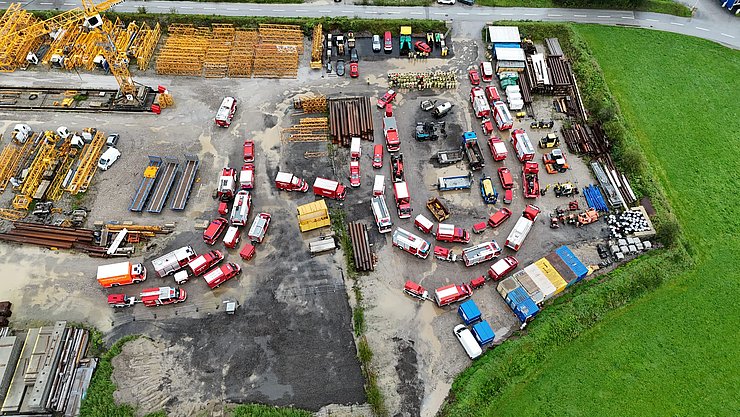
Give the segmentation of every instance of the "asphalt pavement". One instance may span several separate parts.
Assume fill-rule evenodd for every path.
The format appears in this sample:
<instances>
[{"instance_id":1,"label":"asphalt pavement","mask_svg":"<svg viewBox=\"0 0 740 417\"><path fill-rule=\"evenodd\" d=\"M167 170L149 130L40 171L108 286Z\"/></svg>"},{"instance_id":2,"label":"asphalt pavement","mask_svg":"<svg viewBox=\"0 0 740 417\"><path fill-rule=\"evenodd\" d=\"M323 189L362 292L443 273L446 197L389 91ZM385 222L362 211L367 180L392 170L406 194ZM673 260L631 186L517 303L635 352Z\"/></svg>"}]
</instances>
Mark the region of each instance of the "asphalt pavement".
<instances>
[{"instance_id":1,"label":"asphalt pavement","mask_svg":"<svg viewBox=\"0 0 740 417\"><path fill-rule=\"evenodd\" d=\"M363 6L340 3L270 4L197 2L181 1L127 1L113 7L117 12L135 12L141 7L145 7L148 13L162 13L197 14L233 16L310 17L335 16L370 18L389 18L434 19L450 21L456 26L463 26L467 23L483 23L495 20L514 20L561 21L639 27L683 34L711 40L735 49L740 49L740 26L738 18L721 9L718 2L710 0L693 0L695 4L691 5L692 0L681 0L696 10L693 17L687 18L657 13L612 10L500 7L472 7L459 4L451 6L437 5L425 7ZM65 10L80 7L81 2L77 0L33 0L25 3L27 9L48 10L52 9ZM0 0L0 9L5 7L12 1Z\"/></svg>"}]
</instances>

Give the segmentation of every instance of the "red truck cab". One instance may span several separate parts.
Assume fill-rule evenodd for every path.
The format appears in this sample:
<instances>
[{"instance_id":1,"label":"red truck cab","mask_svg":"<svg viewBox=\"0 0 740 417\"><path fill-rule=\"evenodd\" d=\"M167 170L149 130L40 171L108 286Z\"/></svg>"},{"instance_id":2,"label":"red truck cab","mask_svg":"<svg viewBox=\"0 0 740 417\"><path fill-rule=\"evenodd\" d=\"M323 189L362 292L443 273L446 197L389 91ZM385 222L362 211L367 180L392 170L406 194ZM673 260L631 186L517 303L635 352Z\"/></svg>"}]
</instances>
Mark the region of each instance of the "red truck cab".
<instances>
[{"instance_id":1,"label":"red truck cab","mask_svg":"<svg viewBox=\"0 0 740 417\"><path fill-rule=\"evenodd\" d=\"M468 243L470 240L470 235L467 230L453 225L439 223L437 230L435 238L439 241L453 242L460 243Z\"/></svg>"},{"instance_id":2,"label":"red truck cab","mask_svg":"<svg viewBox=\"0 0 740 417\"><path fill-rule=\"evenodd\" d=\"M244 163L253 163L254 161L255 149L253 140L249 139L248 139L244 141L243 150L243 159Z\"/></svg>"},{"instance_id":3,"label":"red truck cab","mask_svg":"<svg viewBox=\"0 0 740 417\"><path fill-rule=\"evenodd\" d=\"M346 190L345 186L340 183L336 181L321 177L317 177L313 185L313 191L315 195L334 199L339 200L344 200L346 196Z\"/></svg>"},{"instance_id":4,"label":"red truck cab","mask_svg":"<svg viewBox=\"0 0 740 417\"><path fill-rule=\"evenodd\" d=\"M195 277L196 276L200 275L213 266L220 262L224 257L223 253L217 250L214 250L199 256L189 262L188 266Z\"/></svg>"},{"instance_id":5,"label":"red truck cab","mask_svg":"<svg viewBox=\"0 0 740 417\"><path fill-rule=\"evenodd\" d=\"M381 168L383 164L383 148L381 144L376 144L374 146L372 166L376 169Z\"/></svg>"},{"instance_id":6,"label":"red truck cab","mask_svg":"<svg viewBox=\"0 0 740 417\"><path fill-rule=\"evenodd\" d=\"M396 202L397 210L398 215L400 219L410 218L412 209L410 203L410 196L406 182L398 182L393 184L394 194Z\"/></svg>"},{"instance_id":7,"label":"red truck cab","mask_svg":"<svg viewBox=\"0 0 740 417\"><path fill-rule=\"evenodd\" d=\"M240 265L230 262L214 268L204 274L203 277L210 289L215 289L223 283L241 273Z\"/></svg>"},{"instance_id":8,"label":"red truck cab","mask_svg":"<svg viewBox=\"0 0 740 417\"><path fill-rule=\"evenodd\" d=\"M209 225L203 233L203 238L206 244L213 245L215 242L224 231L228 225L228 221L224 218L215 218Z\"/></svg>"},{"instance_id":9,"label":"red truck cab","mask_svg":"<svg viewBox=\"0 0 740 417\"><path fill-rule=\"evenodd\" d=\"M303 179L295 176L291 173L285 172L278 172L276 176L275 182L276 188L280 190L293 191L307 192L309 187L308 183Z\"/></svg>"}]
</instances>

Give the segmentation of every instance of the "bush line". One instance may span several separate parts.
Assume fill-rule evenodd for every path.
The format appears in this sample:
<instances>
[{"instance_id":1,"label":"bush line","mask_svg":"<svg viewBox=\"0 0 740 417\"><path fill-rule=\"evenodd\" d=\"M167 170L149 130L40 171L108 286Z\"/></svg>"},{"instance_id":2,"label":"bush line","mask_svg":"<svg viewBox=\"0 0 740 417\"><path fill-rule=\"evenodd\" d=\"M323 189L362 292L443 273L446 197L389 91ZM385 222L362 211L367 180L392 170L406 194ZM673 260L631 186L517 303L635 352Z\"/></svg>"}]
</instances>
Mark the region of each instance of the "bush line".
<instances>
[{"instance_id":1,"label":"bush line","mask_svg":"<svg viewBox=\"0 0 740 417\"><path fill-rule=\"evenodd\" d=\"M365 379L365 391L367 399L375 416L380 417L388 417L388 411L385 405L385 399L378 385L377 374L372 367L373 352L366 338L365 333L366 328L364 314L363 297L359 283L359 273L355 270L353 250L346 222L346 212L340 208L331 210L331 216L332 228L335 234L339 239L344 255L348 275L353 281L353 289L355 300L355 306L353 310L353 329L357 339L357 356L360 362L362 373ZM329 147L330 155L333 155L333 148Z\"/></svg>"},{"instance_id":2,"label":"bush line","mask_svg":"<svg viewBox=\"0 0 740 417\"><path fill-rule=\"evenodd\" d=\"M235 407L230 415L232 417L312 417L313 413L303 410L289 407L285 408L259 404L243 404Z\"/></svg>"},{"instance_id":3,"label":"bush line","mask_svg":"<svg viewBox=\"0 0 740 417\"><path fill-rule=\"evenodd\" d=\"M338 30L345 31L354 31L357 35L380 34L389 31L395 36L399 35L400 25L409 25L409 20L397 19L366 19L342 17L323 17L319 18L297 17L284 18L274 17L231 16L176 14L163 14L147 13L145 7L140 9L138 13L109 12L103 13L107 18L113 20L117 17L126 22L135 21L139 23L144 22L152 26L159 22L164 33L170 24L191 24L195 26L208 26L214 23L232 24L237 28L257 28L259 24L290 24L300 26L305 35L312 36L313 28L321 22L324 32ZM438 32L446 32L446 22L426 19L415 19L411 23L415 33ZM36 16L42 19L47 19L60 13L56 11L30 11Z\"/></svg>"},{"instance_id":4,"label":"bush line","mask_svg":"<svg viewBox=\"0 0 740 417\"><path fill-rule=\"evenodd\" d=\"M500 393L511 384L517 383L548 356L550 351L575 339L612 311L652 291L674 276L685 270L692 262L689 252L691 248L683 241L680 225L673 214L664 190L655 178L657 174L647 162L633 133L626 128L620 111L608 87L598 64L591 54L586 43L570 25L545 23L499 22L518 26L523 34L537 41L547 37L558 37L565 54L571 59L585 105L593 119L602 123L614 144L613 153L617 164L630 173L633 188L640 194L649 196L658 212L656 223L659 238L666 248L649 253L620 267L597 280L588 281L569 289L569 293L557 298L531 323L525 336L507 341L480 359L455 379L448 399L440 412L441 416L455 416L467 410L483 409L493 395Z\"/></svg>"}]
</instances>

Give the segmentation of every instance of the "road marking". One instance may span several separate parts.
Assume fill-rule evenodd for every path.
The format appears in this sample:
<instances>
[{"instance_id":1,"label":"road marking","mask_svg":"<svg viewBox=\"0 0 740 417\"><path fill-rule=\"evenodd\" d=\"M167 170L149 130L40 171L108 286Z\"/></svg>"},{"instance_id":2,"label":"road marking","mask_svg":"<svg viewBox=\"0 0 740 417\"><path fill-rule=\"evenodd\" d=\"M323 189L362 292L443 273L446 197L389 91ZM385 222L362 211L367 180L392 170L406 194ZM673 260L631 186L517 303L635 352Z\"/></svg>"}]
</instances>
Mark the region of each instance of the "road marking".
<instances>
[{"instance_id":1,"label":"road marking","mask_svg":"<svg viewBox=\"0 0 740 417\"><path fill-rule=\"evenodd\" d=\"M249 8L249 11L259 11L262 9L254 8Z\"/></svg>"},{"instance_id":2,"label":"road marking","mask_svg":"<svg viewBox=\"0 0 740 417\"><path fill-rule=\"evenodd\" d=\"M154 6L157 8L163 9L167 9L169 7L165 6Z\"/></svg>"},{"instance_id":3,"label":"road marking","mask_svg":"<svg viewBox=\"0 0 740 417\"><path fill-rule=\"evenodd\" d=\"M372 11L368 11L365 13L370 14L378 14L378 12Z\"/></svg>"},{"instance_id":4,"label":"road marking","mask_svg":"<svg viewBox=\"0 0 740 417\"><path fill-rule=\"evenodd\" d=\"M659 20L647 18L646 20L645 18L645 20L653 22L659 22Z\"/></svg>"},{"instance_id":5,"label":"road marking","mask_svg":"<svg viewBox=\"0 0 740 417\"><path fill-rule=\"evenodd\" d=\"M596 17L601 18L609 18L612 16L606 15L603 16L601 15Z\"/></svg>"},{"instance_id":6,"label":"road marking","mask_svg":"<svg viewBox=\"0 0 740 417\"><path fill-rule=\"evenodd\" d=\"M299 12L305 12L308 10L304 9L297 9L294 11Z\"/></svg>"},{"instance_id":7,"label":"road marking","mask_svg":"<svg viewBox=\"0 0 740 417\"><path fill-rule=\"evenodd\" d=\"M319 12L324 13L330 13L333 11L329 10L322 10Z\"/></svg>"},{"instance_id":8,"label":"road marking","mask_svg":"<svg viewBox=\"0 0 740 417\"><path fill-rule=\"evenodd\" d=\"M238 9L236 8L226 8L227 11L238 11Z\"/></svg>"},{"instance_id":9,"label":"road marking","mask_svg":"<svg viewBox=\"0 0 740 417\"><path fill-rule=\"evenodd\" d=\"M579 18L585 18L588 16L586 15L575 14L574 17Z\"/></svg>"},{"instance_id":10,"label":"road marking","mask_svg":"<svg viewBox=\"0 0 740 417\"><path fill-rule=\"evenodd\" d=\"M620 18L625 19L634 19L634 17L628 16L623 16Z\"/></svg>"},{"instance_id":11,"label":"road marking","mask_svg":"<svg viewBox=\"0 0 740 417\"><path fill-rule=\"evenodd\" d=\"M41 5L51 5L54 3L50 3L46 2L48 3L38 3Z\"/></svg>"},{"instance_id":12,"label":"road marking","mask_svg":"<svg viewBox=\"0 0 740 417\"><path fill-rule=\"evenodd\" d=\"M546 16L551 17L562 17L562 15L560 14L549 14Z\"/></svg>"},{"instance_id":13,"label":"road marking","mask_svg":"<svg viewBox=\"0 0 740 417\"><path fill-rule=\"evenodd\" d=\"M502 16L511 16L514 14L510 13L501 13Z\"/></svg>"},{"instance_id":14,"label":"road marking","mask_svg":"<svg viewBox=\"0 0 740 417\"><path fill-rule=\"evenodd\" d=\"M729 34L723 33L720 34L723 36L725 36L731 38L735 38L735 36Z\"/></svg>"},{"instance_id":15,"label":"road marking","mask_svg":"<svg viewBox=\"0 0 740 417\"><path fill-rule=\"evenodd\" d=\"M391 14L400 14L400 12L393 11L389 11L386 13Z\"/></svg>"},{"instance_id":16,"label":"road marking","mask_svg":"<svg viewBox=\"0 0 740 417\"><path fill-rule=\"evenodd\" d=\"M216 8L204 7L204 10L216 10Z\"/></svg>"},{"instance_id":17,"label":"road marking","mask_svg":"<svg viewBox=\"0 0 740 417\"><path fill-rule=\"evenodd\" d=\"M193 7L179 7L182 9L193 9Z\"/></svg>"},{"instance_id":18,"label":"road marking","mask_svg":"<svg viewBox=\"0 0 740 417\"><path fill-rule=\"evenodd\" d=\"M670 24L680 26L684 26L684 24L683 23L671 22L670 23Z\"/></svg>"},{"instance_id":19,"label":"road marking","mask_svg":"<svg viewBox=\"0 0 740 417\"><path fill-rule=\"evenodd\" d=\"M702 27L695 27L696 29L704 31L708 31L710 30Z\"/></svg>"},{"instance_id":20,"label":"road marking","mask_svg":"<svg viewBox=\"0 0 740 417\"><path fill-rule=\"evenodd\" d=\"M538 14L534 13L526 13L523 15L528 16L535 16Z\"/></svg>"},{"instance_id":21,"label":"road marking","mask_svg":"<svg viewBox=\"0 0 740 417\"><path fill-rule=\"evenodd\" d=\"M286 10L282 9L274 9L271 11L276 12L283 12Z\"/></svg>"},{"instance_id":22,"label":"road marking","mask_svg":"<svg viewBox=\"0 0 740 417\"><path fill-rule=\"evenodd\" d=\"M457 15L464 16L470 15L468 14L470 13L465 12L458 12Z\"/></svg>"},{"instance_id":23,"label":"road marking","mask_svg":"<svg viewBox=\"0 0 740 417\"><path fill-rule=\"evenodd\" d=\"M490 16L491 14L492 13L484 12L479 12L478 15L481 16Z\"/></svg>"},{"instance_id":24,"label":"road marking","mask_svg":"<svg viewBox=\"0 0 740 417\"><path fill-rule=\"evenodd\" d=\"M422 15L422 13L418 12L410 12L411 15Z\"/></svg>"},{"instance_id":25,"label":"road marking","mask_svg":"<svg viewBox=\"0 0 740 417\"><path fill-rule=\"evenodd\" d=\"M346 11L341 11L341 13L346 14L351 14L355 13L352 11L348 11L344 10Z\"/></svg>"},{"instance_id":26,"label":"road marking","mask_svg":"<svg viewBox=\"0 0 740 417\"><path fill-rule=\"evenodd\" d=\"M432 14L439 15L445 15L445 13L442 13L436 12Z\"/></svg>"}]
</instances>

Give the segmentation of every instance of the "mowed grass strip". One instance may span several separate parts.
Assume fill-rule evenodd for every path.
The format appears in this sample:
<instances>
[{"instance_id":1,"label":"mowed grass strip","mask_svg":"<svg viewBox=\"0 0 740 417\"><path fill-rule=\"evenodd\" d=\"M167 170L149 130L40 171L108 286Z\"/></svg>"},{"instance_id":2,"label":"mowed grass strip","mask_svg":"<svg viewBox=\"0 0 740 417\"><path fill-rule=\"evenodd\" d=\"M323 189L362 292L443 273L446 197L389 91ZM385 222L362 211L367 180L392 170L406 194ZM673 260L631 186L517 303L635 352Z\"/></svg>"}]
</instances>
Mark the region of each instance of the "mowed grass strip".
<instances>
[{"instance_id":1,"label":"mowed grass strip","mask_svg":"<svg viewBox=\"0 0 740 417\"><path fill-rule=\"evenodd\" d=\"M694 259L694 267L677 275L660 288L622 309L614 311L572 343L555 350L538 367L531 367L521 380L509 385L474 415L518 416L525 415L580 416L603 415L696 415L717 416L732 415L740 409L737 387L740 383L740 333L737 328L740 306L736 298L740 287L740 243L737 153L740 149L740 103L736 81L740 68L740 53L703 40L668 33L611 27L577 26L577 30L588 42L620 107L626 122L640 142L649 162L653 164L683 227Z\"/></svg>"}]
</instances>

